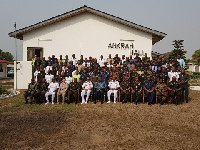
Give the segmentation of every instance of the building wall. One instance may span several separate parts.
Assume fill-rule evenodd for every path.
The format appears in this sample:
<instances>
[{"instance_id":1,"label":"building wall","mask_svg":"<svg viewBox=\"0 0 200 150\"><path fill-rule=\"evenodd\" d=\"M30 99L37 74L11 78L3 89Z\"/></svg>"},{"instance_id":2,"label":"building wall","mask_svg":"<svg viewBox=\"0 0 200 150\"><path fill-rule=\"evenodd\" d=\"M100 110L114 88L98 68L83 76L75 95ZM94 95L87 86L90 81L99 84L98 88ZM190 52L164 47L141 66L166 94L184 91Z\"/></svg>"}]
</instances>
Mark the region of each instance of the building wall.
<instances>
[{"instance_id":1,"label":"building wall","mask_svg":"<svg viewBox=\"0 0 200 150\"><path fill-rule=\"evenodd\" d=\"M59 55L63 55L63 59L66 54L70 59L72 54L76 54L76 58L79 59L81 54L88 58L90 56L94 57L99 58L101 54L106 58L111 53L113 58L116 53L121 57L122 53L129 57L130 53L130 50L144 50L144 53L147 53L151 58L152 44L152 35L114 22L108 20L94 15L89 13L85 13L46 27L29 33L24 34L23 39L23 60L18 64L18 68L20 69L17 73L17 89L26 89L29 82L31 78L31 62L27 60L27 47L43 47L43 56L47 58L53 54L59 59ZM124 49L108 48L110 43L124 43L129 45L134 44L134 49ZM38 41L38 39L50 39L53 41ZM127 40L135 40L130 42L126 41L120 41L120 39ZM16 76L15 78L15 88L16 86Z\"/></svg>"},{"instance_id":2,"label":"building wall","mask_svg":"<svg viewBox=\"0 0 200 150\"><path fill-rule=\"evenodd\" d=\"M27 89L28 87L28 83L30 83L32 76L32 67L30 62L24 61L18 61L17 68L18 69L16 74L16 60L14 63L14 87L16 90L16 86L17 84L17 89ZM17 77L16 79L16 75L17 73ZM17 78L17 83L16 81Z\"/></svg>"},{"instance_id":3,"label":"building wall","mask_svg":"<svg viewBox=\"0 0 200 150\"><path fill-rule=\"evenodd\" d=\"M0 68L4 70L1 72L0 73L0 78L4 78L7 77L7 64L5 63L1 63L0 67L1 66L3 68Z\"/></svg>"},{"instance_id":4,"label":"building wall","mask_svg":"<svg viewBox=\"0 0 200 150\"><path fill-rule=\"evenodd\" d=\"M111 53L113 57L117 52L121 58L122 53L129 56L130 52L128 48L127 50L121 49L108 49L108 45L111 43L120 43L130 44L134 43L134 49L139 50L143 50L151 57L152 43L152 35L117 23L113 22L101 17L89 13L85 13L71 18L32 32L25 34L23 38L24 42L23 43L23 60L26 61L27 59L27 47L43 47L44 51L44 55L46 58L54 53L57 58L60 54L64 56L68 53L69 59L74 52L76 54L76 58L80 58L80 54L83 54L85 58L90 56L94 57L99 58L102 53L106 57ZM50 39L53 41L38 41L38 39ZM120 39L129 40L135 40L134 42L120 41Z\"/></svg>"}]
</instances>

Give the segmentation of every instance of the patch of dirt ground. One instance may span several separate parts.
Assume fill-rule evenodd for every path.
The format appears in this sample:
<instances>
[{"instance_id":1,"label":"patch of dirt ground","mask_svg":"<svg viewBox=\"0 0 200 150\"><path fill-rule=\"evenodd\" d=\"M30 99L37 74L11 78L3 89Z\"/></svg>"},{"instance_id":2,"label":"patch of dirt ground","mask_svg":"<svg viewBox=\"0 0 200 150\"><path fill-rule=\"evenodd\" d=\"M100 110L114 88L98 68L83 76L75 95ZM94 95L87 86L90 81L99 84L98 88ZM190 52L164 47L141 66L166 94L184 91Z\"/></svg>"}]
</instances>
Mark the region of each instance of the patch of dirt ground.
<instances>
[{"instance_id":1,"label":"patch of dirt ground","mask_svg":"<svg viewBox=\"0 0 200 150\"><path fill-rule=\"evenodd\" d=\"M156 150L169 149L196 150L200 149L200 91L191 91L190 94L191 101L178 106L173 105L173 104L161 106L157 104L148 107L147 103L137 105L128 103L126 104L119 103L115 104L103 104L97 103L96 105L92 103L85 105L78 104L78 109L72 111L68 110L32 111L28 111L6 112L0 113L0 145L1 149L34 149L38 150L43 149L67 149L74 150L97 149L101 150L108 149L115 149L120 150L127 149ZM9 105L9 100L6 102L0 101L0 108L4 105ZM29 107L27 105L21 107ZM65 104L67 108L69 106ZM51 105L46 107L52 107Z\"/></svg>"}]
</instances>

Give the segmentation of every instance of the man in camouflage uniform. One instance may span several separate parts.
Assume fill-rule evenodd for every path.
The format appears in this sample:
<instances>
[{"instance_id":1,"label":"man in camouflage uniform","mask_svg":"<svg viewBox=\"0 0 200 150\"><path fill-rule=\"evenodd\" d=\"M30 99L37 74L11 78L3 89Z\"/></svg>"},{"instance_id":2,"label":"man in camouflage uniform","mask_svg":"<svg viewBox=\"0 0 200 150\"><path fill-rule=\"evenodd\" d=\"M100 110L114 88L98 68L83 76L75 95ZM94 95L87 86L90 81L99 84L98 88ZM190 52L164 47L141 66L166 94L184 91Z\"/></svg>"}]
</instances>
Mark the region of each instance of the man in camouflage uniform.
<instances>
[{"instance_id":1,"label":"man in camouflage uniform","mask_svg":"<svg viewBox=\"0 0 200 150\"><path fill-rule=\"evenodd\" d=\"M69 86L68 83L65 82L65 79L62 79L62 83L61 81L60 86L57 93L57 103L58 105L60 101L60 97L61 95L63 99L62 104L64 104L66 93L67 90Z\"/></svg>"},{"instance_id":2,"label":"man in camouflage uniform","mask_svg":"<svg viewBox=\"0 0 200 150\"><path fill-rule=\"evenodd\" d=\"M161 101L160 104L163 105L167 97L167 85L163 82L163 78L160 78L159 81L160 82L156 84L155 89L157 93L157 95L160 99L161 97Z\"/></svg>"},{"instance_id":3,"label":"man in camouflage uniform","mask_svg":"<svg viewBox=\"0 0 200 150\"><path fill-rule=\"evenodd\" d=\"M31 79L31 83L29 83L28 88L28 89L29 90L25 91L24 96L25 100L25 104L29 103L28 102L28 101L27 97L30 96L31 102L30 103L32 104L33 97L36 89L36 82L35 84L34 79Z\"/></svg>"},{"instance_id":4,"label":"man in camouflage uniform","mask_svg":"<svg viewBox=\"0 0 200 150\"><path fill-rule=\"evenodd\" d=\"M74 78L74 81L70 83L69 93L69 97L68 102L69 104L72 100L74 95L75 99L75 104L77 104L78 100L78 93L79 95L78 91L80 90L80 85L77 81L77 78Z\"/></svg>"},{"instance_id":5,"label":"man in camouflage uniform","mask_svg":"<svg viewBox=\"0 0 200 150\"><path fill-rule=\"evenodd\" d=\"M121 92L120 93L123 100L122 103L127 103L128 100L129 102L130 90L130 82L128 80L130 79L128 77L124 77L122 83L121 81L120 88Z\"/></svg>"},{"instance_id":6,"label":"man in camouflage uniform","mask_svg":"<svg viewBox=\"0 0 200 150\"><path fill-rule=\"evenodd\" d=\"M140 81L139 83L139 78L137 75L135 78L135 82L131 82L133 83L131 87L133 95L133 98L132 98L137 106L139 100L141 97L142 85Z\"/></svg>"},{"instance_id":7,"label":"man in camouflage uniform","mask_svg":"<svg viewBox=\"0 0 200 150\"><path fill-rule=\"evenodd\" d=\"M174 75L172 78L172 81L168 83L168 90L170 91L170 95L172 99L173 102L175 102L175 105L178 105L180 100L181 94L181 89L179 84L176 80L176 78Z\"/></svg>"},{"instance_id":8,"label":"man in camouflage uniform","mask_svg":"<svg viewBox=\"0 0 200 150\"><path fill-rule=\"evenodd\" d=\"M181 73L179 76L180 86L181 87L183 102L185 97L186 103L188 103L188 92L189 94L188 89L189 85L188 82L190 79L190 77L187 73L186 75L184 68L183 70L182 68ZM184 94L185 92L185 96L184 98Z\"/></svg>"}]
</instances>

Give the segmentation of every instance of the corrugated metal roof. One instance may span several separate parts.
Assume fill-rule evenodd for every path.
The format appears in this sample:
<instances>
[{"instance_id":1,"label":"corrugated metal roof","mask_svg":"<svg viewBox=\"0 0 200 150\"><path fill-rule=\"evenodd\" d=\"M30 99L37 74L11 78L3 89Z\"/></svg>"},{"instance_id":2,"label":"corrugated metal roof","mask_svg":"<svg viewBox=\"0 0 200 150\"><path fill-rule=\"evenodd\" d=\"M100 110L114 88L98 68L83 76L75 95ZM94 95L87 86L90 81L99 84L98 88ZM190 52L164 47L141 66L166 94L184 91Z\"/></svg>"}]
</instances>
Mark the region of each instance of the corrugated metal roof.
<instances>
[{"instance_id":1,"label":"corrugated metal roof","mask_svg":"<svg viewBox=\"0 0 200 150\"><path fill-rule=\"evenodd\" d=\"M14 62L12 62L4 60L0 60L0 63L5 63L10 64L14 64Z\"/></svg>"},{"instance_id":2,"label":"corrugated metal roof","mask_svg":"<svg viewBox=\"0 0 200 150\"><path fill-rule=\"evenodd\" d=\"M51 18L27 27L20 29L16 31L16 38L23 40L23 34L33 31L46 26L66 19L80 14L86 12L88 12L98 16L103 17L110 20L130 27L138 30L152 34L152 44L154 44L159 41L163 39L167 34L143 26L123 19L106 13L92 8L85 5L84 6L77 9ZM15 37L15 32L10 32L12 33L7 34L11 37Z\"/></svg>"}]
</instances>

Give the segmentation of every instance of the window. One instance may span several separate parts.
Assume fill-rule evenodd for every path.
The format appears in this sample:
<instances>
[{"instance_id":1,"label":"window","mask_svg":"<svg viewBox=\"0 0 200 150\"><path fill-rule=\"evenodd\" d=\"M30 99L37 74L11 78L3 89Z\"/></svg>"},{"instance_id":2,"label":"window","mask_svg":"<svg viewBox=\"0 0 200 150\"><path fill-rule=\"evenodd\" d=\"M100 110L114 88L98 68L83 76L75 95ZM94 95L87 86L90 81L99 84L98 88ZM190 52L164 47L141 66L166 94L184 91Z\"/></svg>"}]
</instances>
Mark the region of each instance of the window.
<instances>
[{"instance_id":1,"label":"window","mask_svg":"<svg viewBox=\"0 0 200 150\"><path fill-rule=\"evenodd\" d=\"M31 61L34 57L36 55L38 55L36 56L40 58L41 61L43 57L43 48L39 47L28 47L27 50L27 61Z\"/></svg>"}]
</instances>

